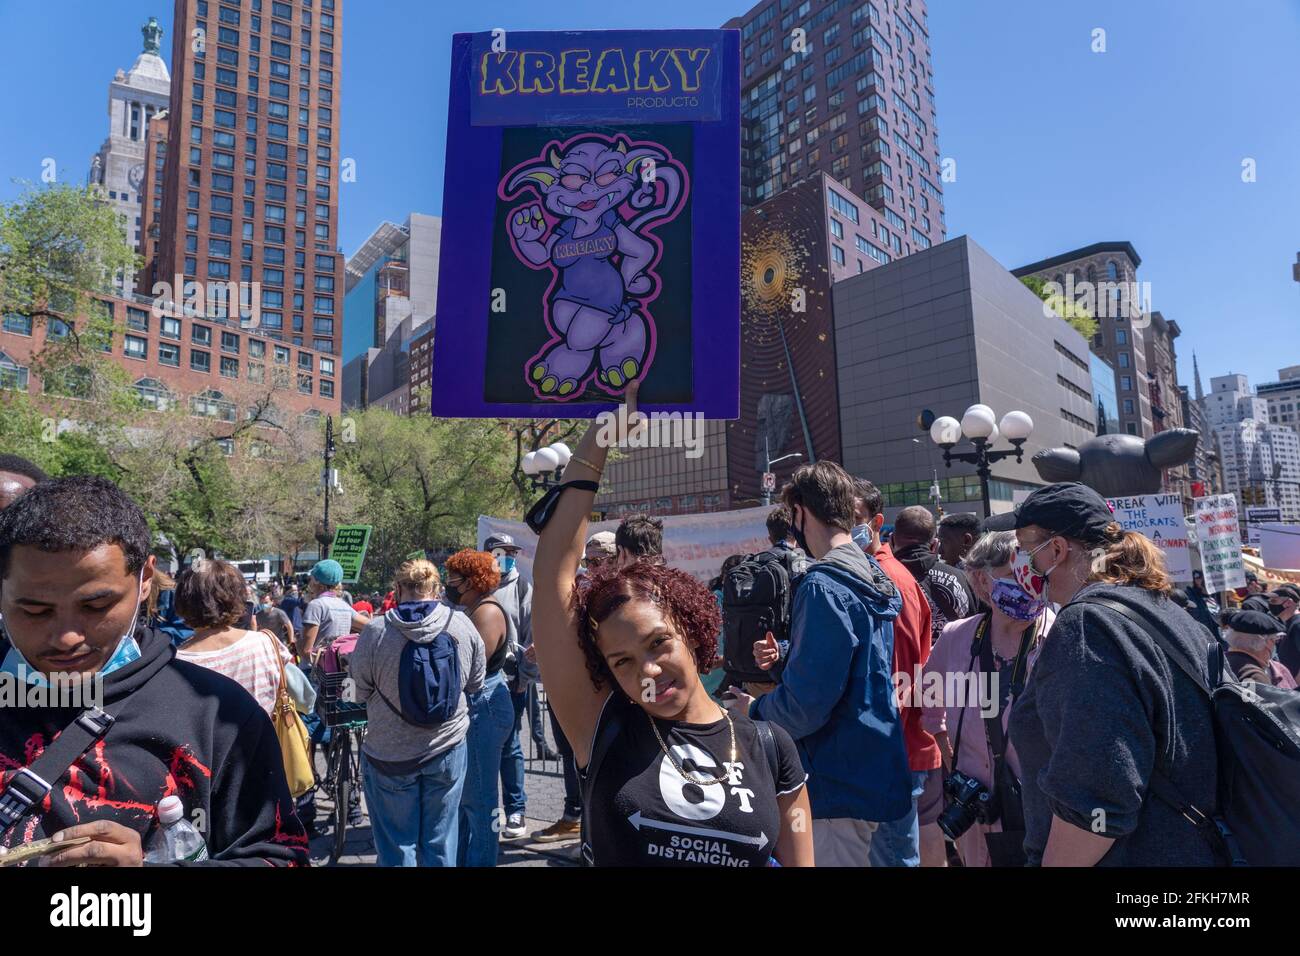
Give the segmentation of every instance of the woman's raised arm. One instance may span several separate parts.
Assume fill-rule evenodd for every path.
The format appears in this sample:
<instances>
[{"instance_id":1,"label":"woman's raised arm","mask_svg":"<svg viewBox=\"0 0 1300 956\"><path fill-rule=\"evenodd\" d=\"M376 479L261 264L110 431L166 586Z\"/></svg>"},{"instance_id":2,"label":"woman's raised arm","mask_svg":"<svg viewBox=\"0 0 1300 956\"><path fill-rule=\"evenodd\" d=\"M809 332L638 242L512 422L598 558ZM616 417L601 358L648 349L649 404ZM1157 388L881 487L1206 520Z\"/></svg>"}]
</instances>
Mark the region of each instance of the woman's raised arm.
<instances>
[{"instance_id":1,"label":"woman's raised arm","mask_svg":"<svg viewBox=\"0 0 1300 956\"><path fill-rule=\"evenodd\" d=\"M540 535L535 559L532 628L537 661L551 707L573 749L577 766L587 765L593 736L602 708L611 691L608 687L598 690L593 687L569 605L575 579L584 550L586 530L595 492L571 487L563 492ZM564 470L564 481L584 480L600 482L608 451L596 441L603 428L592 422ZM626 405L628 420L635 411L638 383L634 382L627 388Z\"/></svg>"}]
</instances>

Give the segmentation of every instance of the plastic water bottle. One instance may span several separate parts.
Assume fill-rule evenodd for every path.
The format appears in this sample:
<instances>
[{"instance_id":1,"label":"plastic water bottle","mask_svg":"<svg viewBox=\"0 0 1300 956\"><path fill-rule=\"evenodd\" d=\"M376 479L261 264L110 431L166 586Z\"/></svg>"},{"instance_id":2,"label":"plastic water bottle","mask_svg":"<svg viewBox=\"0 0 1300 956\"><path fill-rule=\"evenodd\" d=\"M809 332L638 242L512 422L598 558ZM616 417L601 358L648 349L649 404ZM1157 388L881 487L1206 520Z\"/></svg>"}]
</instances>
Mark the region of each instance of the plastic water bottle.
<instances>
[{"instance_id":1,"label":"plastic water bottle","mask_svg":"<svg viewBox=\"0 0 1300 956\"><path fill-rule=\"evenodd\" d=\"M179 797L174 795L163 798L156 807L160 825L150 839L145 851L145 862L157 864L204 861L209 859L206 845L201 835L184 816L184 808Z\"/></svg>"}]
</instances>

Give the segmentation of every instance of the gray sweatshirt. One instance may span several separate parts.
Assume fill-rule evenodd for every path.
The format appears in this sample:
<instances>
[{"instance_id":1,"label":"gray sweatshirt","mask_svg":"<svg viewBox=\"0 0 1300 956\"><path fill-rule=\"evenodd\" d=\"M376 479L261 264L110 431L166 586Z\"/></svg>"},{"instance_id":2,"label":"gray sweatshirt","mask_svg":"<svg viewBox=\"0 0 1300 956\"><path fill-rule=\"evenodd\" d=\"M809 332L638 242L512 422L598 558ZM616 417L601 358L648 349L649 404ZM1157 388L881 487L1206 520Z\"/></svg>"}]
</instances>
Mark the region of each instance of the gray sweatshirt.
<instances>
[{"instance_id":1,"label":"gray sweatshirt","mask_svg":"<svg viewBox=\"0 0 1300 956\"><path fill-rule=\"evenodd\" d=\"M482 688L486 663L485 647L475 627L465 614L440 601L430 614L417 624L400 620L396 608L375 619L361 632L348 668L356 686L356 700L367 703L368 726L362 751L380 771L394 775L408 773L464 740L470 723L465 693L476 693ZM405 642L429 643L446 630L456 642L464 686L454 717L439 726L426 728L411 724L400 717L399 660Z\"/></svg>"}]
</instances>

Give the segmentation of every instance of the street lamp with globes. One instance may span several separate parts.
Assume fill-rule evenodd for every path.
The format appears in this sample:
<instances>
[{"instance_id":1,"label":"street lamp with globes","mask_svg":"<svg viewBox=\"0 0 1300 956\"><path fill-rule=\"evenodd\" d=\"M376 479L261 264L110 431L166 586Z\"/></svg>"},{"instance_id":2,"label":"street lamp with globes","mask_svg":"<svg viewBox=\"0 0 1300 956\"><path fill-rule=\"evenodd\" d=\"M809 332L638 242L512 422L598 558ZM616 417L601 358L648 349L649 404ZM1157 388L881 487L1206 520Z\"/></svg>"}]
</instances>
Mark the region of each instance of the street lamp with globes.
<instances>
[{"instance_id":1,"label":"street lamp with globes","mask_svg":"<svg viewBox=\"0 0 1300 956\"><path fill-rule=\"evenodd\" d=\"M1027 413L1017 410L1006 413L999 424L992 409L982 403L968 407L960 421L949 416L936 417L930 428L931 440L943 449L945 465L950 468L953 460L974 464L981 483L984 516L988 517L991 512L989 487L990 465L1014 455L1018 463L1023 461L1023 444L1033 432L1033 420ZM951 450L963 436L970 440L974 447L972 452L955 452ZM991 447L1000 437L1004 437L1013 445L1011 449L992 450Z\"/></svg>"},{"instance_id":2,"label":"street lamp with globes","mask_svg":"<svg viewBox=\"0 0 1300 956\"><path fill-rule=\"evenodd\" d=\"M559 442L526 454L521 463L521 469L529 479L532 489L546 491L560 482L563 471L571 459L571 451L566 444Z\"/></svg>"}]
</instances>

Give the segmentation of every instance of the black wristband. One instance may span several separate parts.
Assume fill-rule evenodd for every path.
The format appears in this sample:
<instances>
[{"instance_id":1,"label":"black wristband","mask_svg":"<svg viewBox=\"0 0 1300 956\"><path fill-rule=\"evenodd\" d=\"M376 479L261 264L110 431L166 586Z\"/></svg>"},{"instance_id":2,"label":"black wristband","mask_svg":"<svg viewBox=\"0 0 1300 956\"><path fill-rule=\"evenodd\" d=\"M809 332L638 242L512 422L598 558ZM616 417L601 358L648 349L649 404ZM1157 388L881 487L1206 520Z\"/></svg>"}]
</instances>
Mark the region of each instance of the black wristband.
<instances>
[{"instance_id":1,"label":"black wristband","mask_svg":"<svg viewBox=\"0 0 1300 956\"><path fill-rule=\"evenodd\" d=\"M572 487L580 490L596 492L599 488L599 483L595 481L583 480L575 480L560 484L552 488L537 502L530 508L525 517L525 521L534 533L540 534L550 519L563 491Z\"/></svg>"}]
</instances>

